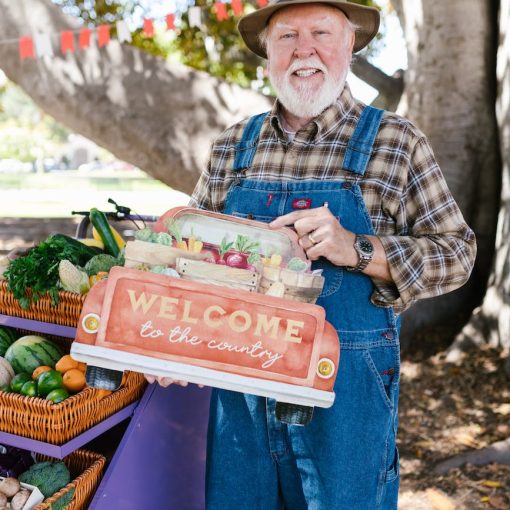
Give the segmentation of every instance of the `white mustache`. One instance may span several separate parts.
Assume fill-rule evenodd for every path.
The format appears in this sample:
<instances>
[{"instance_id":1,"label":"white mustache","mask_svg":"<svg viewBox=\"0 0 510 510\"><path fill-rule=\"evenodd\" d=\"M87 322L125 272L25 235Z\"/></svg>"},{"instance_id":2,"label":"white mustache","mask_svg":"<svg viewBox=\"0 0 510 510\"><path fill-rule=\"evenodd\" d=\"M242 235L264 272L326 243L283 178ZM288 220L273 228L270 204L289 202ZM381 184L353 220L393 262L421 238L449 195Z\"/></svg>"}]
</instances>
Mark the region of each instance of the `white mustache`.
<instances>
[{"instance_id":1,"label":"white mustache","mask_svg":"<svg viewBox=\"0 0 510 510\"><path fill-rule=\"evenodd\" d=\"M289 76L296 71L301 69L312 68L317 69L327 75L327 69L321 62L314 58L305 59L297 60L292 63L287 71L287 76Z\"/></svg>"}]
</instances>

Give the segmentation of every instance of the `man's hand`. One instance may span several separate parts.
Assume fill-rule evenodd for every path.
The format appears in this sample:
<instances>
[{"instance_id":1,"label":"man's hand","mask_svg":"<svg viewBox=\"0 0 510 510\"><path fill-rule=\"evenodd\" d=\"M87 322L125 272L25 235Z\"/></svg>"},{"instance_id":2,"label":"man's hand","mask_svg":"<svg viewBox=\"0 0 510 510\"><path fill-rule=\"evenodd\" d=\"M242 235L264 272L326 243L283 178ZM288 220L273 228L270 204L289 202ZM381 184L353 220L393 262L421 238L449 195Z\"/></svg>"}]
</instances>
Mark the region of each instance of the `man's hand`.
<instances>
[{"instance_id":1,"label":"man's hand","mask_svg":"<svg viewBox=\"0 0 510 510\"><path fill-rule=\"evenodd\" d=\"M159 385L163 387L167 387L173 384L177 384L186 387L189 383L186 381L178 380L168 377L155 376L148 374L144 374L145 378L150 385L157 381ZM203 389L204 385L200 384L199 383L198 387Z\"/></svg>"},{"instance_id":2,"label":"man's hand","mask_svg":"<svg viewBox=\"0 0 510 510\"><path fill-rule=\"evenodd\" d=\"M299 238L299 242L305 251L308 258L314 260L324 257L334 264L340 266L353 266L357 264L358 257L354 248L355 234L345 229L325 204L324 206L319 208L296 211L277 218L268 225L272 228L279 228L285 226L293 226Z\"/></svg>"},{"instance_id":3,"label":"man's hand","mask_svg":"<svg viewBox=\"0 0 510 510\"><path fill-rule=\"evenodd\" d=\"M313 261L323 257L338 266L355 266L358 262L358 255L354 248L355 234L344 228L330 211L327 204L322 207L312 209L296 211L277 218L268 225L272 228L280 228L284 226L293 226L299 237L299 242L305 251L308 258ZM389 269L388 262L384 248L379 238L373 235L368 236L374 247L374 255L372 260L363 272L367 275L388 282L393 282Z\"/></svg>"}]
</instances>

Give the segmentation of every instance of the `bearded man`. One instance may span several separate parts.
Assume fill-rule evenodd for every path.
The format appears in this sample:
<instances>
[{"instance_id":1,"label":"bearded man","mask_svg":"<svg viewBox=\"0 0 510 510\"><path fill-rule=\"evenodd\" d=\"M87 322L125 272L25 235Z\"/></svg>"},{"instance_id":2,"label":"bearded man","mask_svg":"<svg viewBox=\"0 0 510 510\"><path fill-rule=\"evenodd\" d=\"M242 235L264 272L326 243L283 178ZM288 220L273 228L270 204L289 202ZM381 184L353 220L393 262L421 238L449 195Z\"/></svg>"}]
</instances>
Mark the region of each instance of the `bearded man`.
<instances>
[{"instance_id":1,"label":"bearded man","mask_svg":"<svg viewBox=\"0 0 510 510\"><path fill-rule=\"evenodd\" d=\"M342 356L335 388L336 398L333 408L316 410L312 422L303 427L279 421L273 400L224 390L213 390L209 425L207 471L207 509L224 510L326 509L331 510L396 510L400 466L396 442L399 378L399 314L418 300L451 291L465 283L472 269L476 251L475 239L452 196L424 134L403 117L369 107L354 99L345 81L353 51L359 51L378 33L379 11L342 0L275 0L270 5L240 19L239 30L249 49L267 60L270 80L278 96L271 111L231 126L213 144L210 161L193 194L192 206L268 222L275 228L292 225L315 269L322 269L326 282L318 302L339 334Z\"/></svg>"}]
</instances>

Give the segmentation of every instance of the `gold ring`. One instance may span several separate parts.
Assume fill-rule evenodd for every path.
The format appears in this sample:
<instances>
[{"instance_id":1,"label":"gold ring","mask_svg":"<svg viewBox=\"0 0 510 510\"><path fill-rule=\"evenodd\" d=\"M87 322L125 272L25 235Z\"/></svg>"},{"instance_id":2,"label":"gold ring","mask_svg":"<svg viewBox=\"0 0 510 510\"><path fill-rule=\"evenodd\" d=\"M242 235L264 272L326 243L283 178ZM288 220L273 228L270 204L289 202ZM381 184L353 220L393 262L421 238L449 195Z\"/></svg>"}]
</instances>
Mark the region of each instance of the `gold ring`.
<instances>
[{"instance_id":1,"label":"gold ring","mask_svg":"<svg viewBox=\"0 0 510 510\"><path fill-rule=\"evenodd\" d=\"M308 236L308 238L313 245L317 244L317 241L314 240L312 233L309 233Z\"/></svg>"}]
</instances>

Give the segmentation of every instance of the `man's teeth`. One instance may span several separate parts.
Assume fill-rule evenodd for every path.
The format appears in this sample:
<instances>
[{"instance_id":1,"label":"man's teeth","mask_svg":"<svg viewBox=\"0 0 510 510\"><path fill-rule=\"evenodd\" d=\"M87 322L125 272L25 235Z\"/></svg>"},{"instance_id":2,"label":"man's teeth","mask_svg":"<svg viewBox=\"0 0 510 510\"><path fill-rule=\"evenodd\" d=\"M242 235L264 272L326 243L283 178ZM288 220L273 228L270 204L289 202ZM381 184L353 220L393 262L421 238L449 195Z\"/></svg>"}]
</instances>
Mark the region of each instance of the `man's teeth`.
<instances>
[{"instance_id":1,"label":"man's teeth","mask_svg":"<svg viewBox=\"0 0 510 510\"><path fill-rule=\"evenodd\" d=\"M310 76L314 74L319 71L316 69L309 69L305 70L299 70L295 71L295 74L300 77L306 77Z\"/></svg>"}]
</instances>

